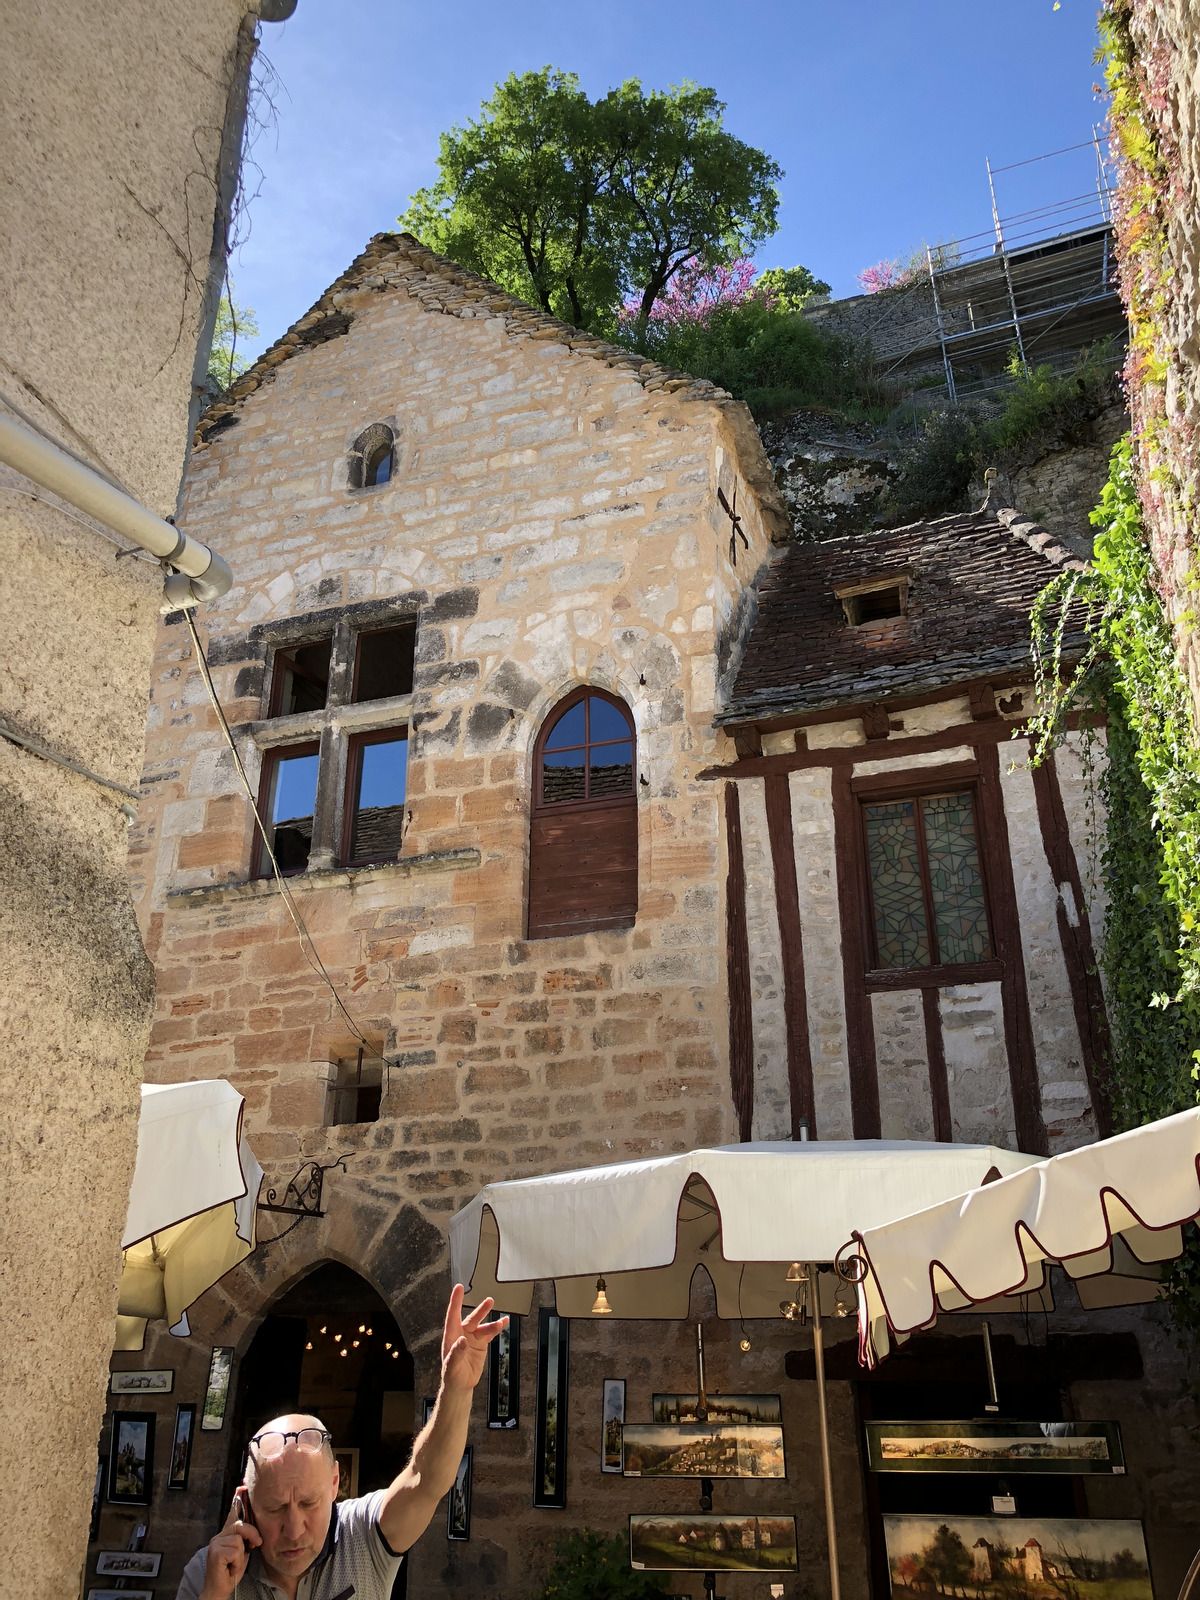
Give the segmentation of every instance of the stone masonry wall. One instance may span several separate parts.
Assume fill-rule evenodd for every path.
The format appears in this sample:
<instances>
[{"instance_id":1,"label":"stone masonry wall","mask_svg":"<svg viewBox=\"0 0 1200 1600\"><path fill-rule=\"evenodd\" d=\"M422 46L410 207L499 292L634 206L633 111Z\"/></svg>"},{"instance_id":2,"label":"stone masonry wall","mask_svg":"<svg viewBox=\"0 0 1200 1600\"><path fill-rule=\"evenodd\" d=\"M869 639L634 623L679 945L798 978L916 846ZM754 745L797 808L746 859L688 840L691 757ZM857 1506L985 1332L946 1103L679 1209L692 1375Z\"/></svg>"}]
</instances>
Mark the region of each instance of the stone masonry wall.
<instances>
[{"instance_id":1,"label":"stone masonry wall","mask_svg":"<svg viewBox=\"0 0 1200 1600\"><path fill-rule=\"evenodd\" d=\"M693 775L725 751L711 724L719 662L748 617L745 590L772 548L723 404L645 389L627 374L554 341L512 336L500 317L431 313L401 290L351 296L349 332L284 363L192 461L182 521L192 535L219 540L238 585L202 618L217 686L254 784L259 778L264 648L255 626L364 601L415 596L421 603L408 770L408 831L399 863L290 880L321 957L362 1027L385 1048L391 1066L378 1124L324 1127L329 1063L354 1053L355 1041L305 958L274 886L247 883L252 817L206 697L186 628L175 620L161 630L150 709L144 802L131 856L135 899L159 976L159 1008L146 1073L156 1081L225 1076L247 1096L247 1133L270 1178L287 1180L301 1159L356 1152L334 1187L333 1214L358 1220L335 1254L358 1268L385 1244L390 1302L420 1366L433 1358L446 1289L440 1244L448 1217L489 1180L729 1141L737 1136L728 1087L720 791ZM624 697L637 725L640 898L635 929L531 942L524 935L531 745L548 710L577 683L593 683ZM390 484L359 493L346 490L346 452L363 427L386 419L398 437ZM715 496L736 486L747 540L730 560L730 523ZM415 1236L437 1240L434 1268L407 1253ZM228 1281L252 1303L256 1257ZM512 1572L488 1593L523 1595L524 1577ZM485 1498L479 1537L503 1539L502 1519L488 1532Z\"/></svg>"}]
</instances>

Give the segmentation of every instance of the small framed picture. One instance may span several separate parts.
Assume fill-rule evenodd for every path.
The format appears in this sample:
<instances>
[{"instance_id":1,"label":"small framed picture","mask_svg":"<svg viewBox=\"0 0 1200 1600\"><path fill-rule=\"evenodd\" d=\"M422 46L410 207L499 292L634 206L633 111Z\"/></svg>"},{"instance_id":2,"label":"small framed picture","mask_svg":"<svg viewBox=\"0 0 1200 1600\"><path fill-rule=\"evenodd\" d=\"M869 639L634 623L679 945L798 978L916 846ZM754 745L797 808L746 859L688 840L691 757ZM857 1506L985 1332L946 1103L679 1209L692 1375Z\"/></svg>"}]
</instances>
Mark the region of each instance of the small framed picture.
<instances>
[{"instance_id":1,"label":"small framed picture","mask_svg":"<svg viewBox=\"0 0 1200 1600\"><path fill-rule=\"evenodd\" d=\"M565 1509L567 1490L567 1435L569 1356L569 1320L543 1307L539 1312L539 1322L533 1506L540 1508Z\"/></svg>"},{"instance_id":2,"label":"small framed picture","mask_svg":"<svg viewBox=\"0 0 1200 1600\"><path fill-rule=\"evenodd\" d=\"M359 1470L360 1448L333 1446L333 1453L339 1472L338 1501L357 1498L359 1491Z\"/></svg>"},{"instance_id":3,"label":"small framed picture","mask_svg":"<svg viewBox=\"0 0 1200 1600\"><path fill-rule=\"evenodd\" d=\"M173 1391L174 1369L155 1369L112 1372L110 1386L113 1395L139 1394L167 1394Z\"/></svg>"},{"instance_id":4,"label":"small framed picture","mask_svg":"<svg viewBox=\"0 0 1200 1600\"><path fill-rule=\"evenodd\" d=\"M423 1399L422 1426L427 1425L431 1419L435 1408L436 1400L432 1398Z\"/></svg>"},{"instance_id":5,"label":"small framed picture","mask_svg":"<svg viewBox=\"0 0 1200 1600\"><path fill-rule=\"evenodd\" d=\"M464 1451L448 1501L447 1528L447 1538L452 1541L467 1541L470 1536L470 1524L473 1450L469 1445Z\"/></svg>"},{"instance_id":6,"label":"small framed picture","mask_svg":"<svg viewBox=\"0 0 1200 1600\"><path fill-rule=\"evenodd\" d=\"M114 1413L109 1461L108 1501L113 1504L146 1505L151 1503L154 1436L156 1418L153 1412Z\"/></svg>"},{"instance_id":7,"label":"small framed picture","mask_svg":"<svg viewBox=\"0 0 1200 1600\"><path fill-rule=\"evenodd\" d=\"M521 1318L517 1315L510 1315L507 1327L492 1340L488 1352L487 1425L489 1429L512 1429L519 1425L520 1353L520 1328Z\"/></svg>"},{"instance_id":8,"label":"small framed picture","mask_svg":"<svg viewBox=\"0 0 1200 1600\"><path fill-rule=\"evenodd\" d=\"M96 1576L128 1578L154 1578L158 1576L162 1554L139 1551L102 1551L97 1555Z\"/></svg>"},{"instance_id":9,"label":"small framed picture","mask_svg":"<svg viewBox=\"0 0 1200 1600\"><path fill-rule=\"evenodd\" d=\"M622 1432L625 1416L626 1382L622 1379L604 1379L602 1389L602 1437L601 1470L606 1473L620 1474L622 1470Z\"/></svg>"},{"instance_id":10,"label":"small framed picture","mask_svg":"<svg viewBox=\"0 0 1200 1600\"><path fill-rule=\"evenodd\" d=\"M184 1491L187 1487L195 1422L196 1404L177 1404L167 1487Z\"/></svg>"},{"instance_id":11,"label":"small framed picture","mask_svg":"<svg viewBox=\"0 0 1200 1600\"><path fill-rule=\"evenodd\" d=\"M222 1428L228 1399L234 1351L232 1347L214 1346L211 1353L210 1366L201 1423L201 1431L215 1431Z\"/></svg>"}]
</instances>

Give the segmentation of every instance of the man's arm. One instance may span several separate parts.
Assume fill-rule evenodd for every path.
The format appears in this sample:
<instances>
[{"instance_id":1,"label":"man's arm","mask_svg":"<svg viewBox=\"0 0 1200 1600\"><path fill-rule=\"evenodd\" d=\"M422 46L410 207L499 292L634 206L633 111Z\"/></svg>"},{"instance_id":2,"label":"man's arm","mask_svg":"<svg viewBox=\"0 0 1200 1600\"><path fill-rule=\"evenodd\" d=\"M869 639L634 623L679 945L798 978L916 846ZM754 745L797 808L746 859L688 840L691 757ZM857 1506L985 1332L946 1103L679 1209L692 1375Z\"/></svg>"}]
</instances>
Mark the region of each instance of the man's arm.
<instances>
[{"instance_id":1,"label":"man's arm","mask_svg":"<svg viewBox=\"0 0 1200 1600\"><path fill-rule=\"evenodd\" d=\"M494 1303L489 1297L466 1317L462 1318L463 1287L457 1284L452 1291L443 1333L441 1381L432 1416L416 1439L412 1459L384 1494L379 1516L379 1529L390 1548L398 1553L409 1550L431 1521L439 1503L453 1485L465 1447L473 1394L484 1369L489 1342L509 1323L506 1316L486 1324L485 1320Z\"/></svg>"}]
</instances>

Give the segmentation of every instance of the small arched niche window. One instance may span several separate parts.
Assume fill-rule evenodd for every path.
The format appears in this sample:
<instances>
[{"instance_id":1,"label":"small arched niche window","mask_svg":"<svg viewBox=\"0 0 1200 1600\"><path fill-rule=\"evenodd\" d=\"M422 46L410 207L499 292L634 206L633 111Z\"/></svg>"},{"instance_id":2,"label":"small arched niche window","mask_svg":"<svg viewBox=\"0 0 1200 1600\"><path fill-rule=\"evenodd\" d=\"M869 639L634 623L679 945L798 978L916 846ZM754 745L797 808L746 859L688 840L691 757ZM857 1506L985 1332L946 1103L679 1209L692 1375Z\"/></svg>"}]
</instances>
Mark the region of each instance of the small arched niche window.
<instances>
[{"instance_id":1,"label":"small arched niche window","mask_svg":"<svg viewBox=\"0 0 1200 1600\"><path fill-rule=\"evenodd\" d=\"M635 767L636 740L630 710L621 700L600 690L585 687L572 692L549 713L534 749L528 932L529 939L566 936L589 931L633 926L637 908L637 809Z\"/></svg>"},{"instance_id":2,"label":"small arched niche window","mask_svg":"<svg viewBox=\"0 0 1200 1600\"><path fill-rule=\"evenodd\" d=\"M349 459L349 488L360 489L381 485L390 481L394 462L395 437L391 428L381 423L375 423L362 432L352 446Z\"/></svg>"}]
</instances>

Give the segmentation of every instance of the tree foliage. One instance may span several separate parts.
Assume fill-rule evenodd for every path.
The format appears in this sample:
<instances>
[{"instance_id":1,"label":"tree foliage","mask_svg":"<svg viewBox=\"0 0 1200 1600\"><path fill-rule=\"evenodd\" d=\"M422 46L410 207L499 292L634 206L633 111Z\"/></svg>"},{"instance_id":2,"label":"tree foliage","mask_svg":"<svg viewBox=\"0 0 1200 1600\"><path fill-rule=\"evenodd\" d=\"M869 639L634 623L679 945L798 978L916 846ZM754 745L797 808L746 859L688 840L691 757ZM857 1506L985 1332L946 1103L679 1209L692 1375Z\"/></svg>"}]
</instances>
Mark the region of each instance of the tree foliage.
<instances>
[{"instance_id":1,"label":"tree foliage","mask_svg":"<svg viewBox=\"0 0 1200 1600\"><path fill-rule=\"evenodd\" d=\"M438 182L413 196L399 223L429 246L573 324L600 333L612 332L621 302L635 295L642 324L679 273L688 267L720 265L750 251L776 231L780 168L769 157L730 134L723 126L724 106L714 91L691 83L648 93L633 79L591 102L574 74L546 69L509 76L482 107L480 117L441 135Z\"/></svg>"},{"instance_id":2,"label":"tree foliage","mask_svg":"<svg viewBox=\"0 0 1200 1600\"><path fill-rule=\"evenodd\" d=\"M257 337L259 332L254 311L249 307L239 306L233 296L232 284L227 280L218 305L217 315L207 368L209 383L221 392L227 391L235 380L245 372L251 363L242 348L248 340Z\"/></svg>"}]
</instances>

